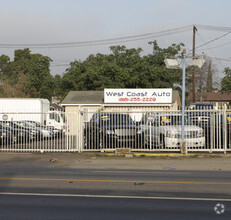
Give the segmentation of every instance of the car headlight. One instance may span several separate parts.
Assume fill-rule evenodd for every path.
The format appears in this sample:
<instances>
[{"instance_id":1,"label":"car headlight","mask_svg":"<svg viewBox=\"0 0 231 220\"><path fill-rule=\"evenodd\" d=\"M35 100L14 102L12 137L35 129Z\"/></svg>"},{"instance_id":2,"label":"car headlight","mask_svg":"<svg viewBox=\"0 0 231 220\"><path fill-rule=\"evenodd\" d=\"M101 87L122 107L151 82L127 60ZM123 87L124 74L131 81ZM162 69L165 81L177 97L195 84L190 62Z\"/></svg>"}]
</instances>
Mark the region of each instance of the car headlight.
<instances>
[{"instance_id":1,"label":"car headlight","mask_svg":"<svg viewBox=\"0 0 231 220\"><path fill-rule=\"evenodd\" d=\"M142 132L139 128L136 133L139 135L143 133Z\"/></svg>"},{"instance_id":2,"label":"car headlight","mask_svg":"<svg viewBox=\"0 0 231 220\"><path fill-rule=\"evenodd\" d=\"M38 131L31 129L30 128L30 132L33 133L38 133Z\"/></svg>"},{"instance_id":3,"label":"car headlight","mask_svg":"<svg viewBox=\"0 0 231 220\"><path fill-rule=\"evenodd\" d=\"M115 133L113 130L106 130L106 134L111 135Z\"/></svg>"},{"instance_id":4,"label":"car headlight","mask_svg":"<svg viewBox=\"0 0 231 220\"><path fill-rule=\"evenodd\" d=\"M181 134L181 132L177 131L170 130L166 132L166 137L173 138L179 138Z\"/></svg>"},{"instance_id":5,"label":"car headlight","mask_svg":"<svg viewBox=\"0 0 231 220\"><path fill-rule=\"evenodd\" d=\"M40 131L44 134L50 134L50 131L46 130L42 130Z\"/></svg>"},{"instance_id":6,"label":"car headlight","mask_svg":"<svg viewBox=\"0 0 231 220\"><path fill-rule=\"evenodd\" d=\"M199 131L198 133L198 137L204 137L204 131Z\"/></svg>"}]
</instances>

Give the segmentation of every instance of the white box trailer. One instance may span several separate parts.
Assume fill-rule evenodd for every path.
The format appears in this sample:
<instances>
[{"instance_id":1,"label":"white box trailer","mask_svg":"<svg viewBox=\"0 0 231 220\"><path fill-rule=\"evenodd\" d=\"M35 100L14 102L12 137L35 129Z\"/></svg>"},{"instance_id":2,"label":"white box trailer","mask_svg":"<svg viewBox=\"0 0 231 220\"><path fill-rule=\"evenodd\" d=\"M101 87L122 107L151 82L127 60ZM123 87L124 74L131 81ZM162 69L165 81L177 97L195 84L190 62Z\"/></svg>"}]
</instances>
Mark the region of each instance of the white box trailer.
<instances>
[{"instance_id":1,"label":"white box trailer","mask_svg":"<svg viewBox=\"0 0 231 220\"><path fill-rule=\"evenodd\" d=\"M64 129L65 127L65 122L64 115L57 111L50 111L50 104L49 100L45 99L35 98L0 98L0 120L3 121L23 121L21 120L33 121L38 122L44 125L52 126L58 129Z\"/></svg>"}]
</instances>

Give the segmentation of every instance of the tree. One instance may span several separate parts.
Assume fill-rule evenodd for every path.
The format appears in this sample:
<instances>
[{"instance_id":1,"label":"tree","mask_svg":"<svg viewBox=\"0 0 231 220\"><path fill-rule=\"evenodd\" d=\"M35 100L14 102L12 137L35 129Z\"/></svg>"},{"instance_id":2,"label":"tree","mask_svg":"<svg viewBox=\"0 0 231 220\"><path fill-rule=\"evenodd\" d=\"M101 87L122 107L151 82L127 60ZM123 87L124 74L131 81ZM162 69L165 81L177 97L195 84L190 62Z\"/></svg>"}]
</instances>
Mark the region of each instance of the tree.
<instances>
[{"instance_id":1,"label":"tree","mask_svg":"<svg viewBox=\"0 0 231 220\"><path fill-rule=\"evenodd\" d=\"M53 92L53 96L57 97L60 101L61 99L65 97L63 97L64 93L63 95L62 84L62 79L61 75L58 75L58 74L54 76L53 79L53 86L54 84Z\"/></svg>"},{"instance_id":2,"label":"tree","mask_svg":"<svg viewBox=\"0 0 231 220\"><path fill-rule=\"evenodd\" d=\"M189 75L188 73L187 82L187 90L189 94L191 90L192 92L192 68L194 68L195 74L195 89L196 91L200 96L202 99L202 92L210 92L214 91L216 86L218 86L216 80L214 80L214 76L216 72L216 67L214 66L210 58L205 58L206 61L205 62L201 69L197 67L191 67L187 68Z\"/></svg>"},{"instance_id":3,"label":"tree","mask_svg":"<svg viewBox=\"0 0 231 220\"><path fill-rule=\"evenodd\" d=\"M1 56L0 57L0 74L2 75L6 72L7 66L8 66L10 61L10 57L6 56L7 55L3 55Z\"/></svg>"},{"instance_id":4,"label":"tree","mask_svg":"<svg viewBox=\"0 0 231 220\"><path fill-rule=\"evenodd\" d=\"M207 86L207 92L212 92L213 88L212 75L211 65L211 61L209 61L208 70L207 84L206 88Z\"/></svg>"},{"instance_id":5,"label":"tree","mask_svg":"<svg viewBox=\"0 0 231 220\"><path fill-rule=\"evenodd\" d=\"M182 44L178 45L174 44L167 48L161 49L155 41L149 43L154 46L153 54L141 57L142 48L134 48L128 49L124 46L110 46L111 53L108 55L101 54L91 55L84 61L75 61L71 63L69 68L66 71L62 79L62 87L65 92L72 90L102 90L105 88L161 88L159 87L168 88L174 88L181 78L181 70L169 70L165 67L164 60L166 55L173 56L177 54L180 51Z\"/></svg>"},{"instance_id":6,"label":"tree","mask_svg":"<svg viewBox=\"0 0 231 220\"><path fill-rule=\"evenodd\" d=\"M229 68L225 68L224 72L225 74L225 75L221 82L221 88L222 86L221 91L224 92L229 92L227 93L231 92L231 69Z\"/></svg>"},{"instance_id":7,"label":"tree","mask_svg":"<svg viewBox=\"0 0 231 220\"><path fill-rule=\"evenodd\" d=\"M30 97L30 93L33 92L33 87L31 90L27 88L27 84L29 83L29 77L26 75L22 73L19 73L18 76L17 83L13 84L7 81L9 80L2 79L1 82L0 93L0 97L6 97L10 98L17 97L28 98Z\"/></svg>"},{"instance_id":8,"label":"tree","mask_svg":"<svg viewBox=\"0 0 231 220\"><path fill-rule=\"evenodd\" d=\"M35 91L31 93L31 97L39 97L46 98L50 100L53 94L54 85L53 82L53 78L50 73L50 68L49 70L51 60L49 57L41 55L42 54L32 54L30 60L30 61L27 67L28 74L30 78L30 82L28 85L29 88L35 88Z\"/></svg>"},{"instance_id":9,"label":"tree","mask_svg":"<svg viewBox=\"0 0 231 220\"><path fill-rule=\"evenodd\" d=\"M148 43L153 46L153 53L145 56L141 56L142 48L128 48L118 45L110 47L111 54L103 54L89 55L86 60L82 61L78 60L71 62L69 67L65 72L62 77L57 75L53 77L50 73L50 62L53 62L49 57L38 54L32 54L28 48L21 50L15 50L14 60L10 62L10 58L4 55L0 56L0 88L3 96L10 97L37 97L50 99L54 95L59 97L63 97L71 90L102 90L105 88L177 88L181 81L182 74L181 70L170 70L165 67L164 60L166 56L174 56L180 51L183 44L173 44L167 48L160 48L155 40Z\"/></svg>"},{"instance_id":10,"label":"tree","mask_svg":"<svg viewBox=\"0 0 231 220\"><path fill-rule=\"evenodd\" d=\"M14 56L14 60L10 62L10 58L4 55L0 57L1 84L1 92L2 92L1 96L8 97L35 97L46 98L50 99L53 94L54 83L53 82L53 78L50 73L50 62L52 61L49 57L38 54L31 54L29 49L27 48L22 50L15 50Z\"/></svg>"}]
</instances>

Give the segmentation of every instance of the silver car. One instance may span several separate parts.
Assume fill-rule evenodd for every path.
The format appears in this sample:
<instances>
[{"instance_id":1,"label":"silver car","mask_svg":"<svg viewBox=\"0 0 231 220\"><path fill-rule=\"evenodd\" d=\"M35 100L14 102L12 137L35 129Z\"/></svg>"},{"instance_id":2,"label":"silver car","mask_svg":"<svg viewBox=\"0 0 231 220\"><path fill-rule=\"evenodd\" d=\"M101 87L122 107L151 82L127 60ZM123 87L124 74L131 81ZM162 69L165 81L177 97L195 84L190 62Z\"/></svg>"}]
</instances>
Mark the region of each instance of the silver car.
<instances>
[{"instance_id":1,"label":"silver car","mask_svg":"<svg viewBox=\"0 0 231 220\"><path fill-rule=\"evenodd\" d=\"M181 114L165 114L149 113L144 115L141 121L140 128L141 128L145 143L149 145L155 146L159 146L163 148L179 148L181 145L181 137L182 119ZM184 141L186 142L188 147L205 147L205 138L203 129L197 126L193 125L189 118L185 116L184 137Z\"/></svg>"}]
</instances>

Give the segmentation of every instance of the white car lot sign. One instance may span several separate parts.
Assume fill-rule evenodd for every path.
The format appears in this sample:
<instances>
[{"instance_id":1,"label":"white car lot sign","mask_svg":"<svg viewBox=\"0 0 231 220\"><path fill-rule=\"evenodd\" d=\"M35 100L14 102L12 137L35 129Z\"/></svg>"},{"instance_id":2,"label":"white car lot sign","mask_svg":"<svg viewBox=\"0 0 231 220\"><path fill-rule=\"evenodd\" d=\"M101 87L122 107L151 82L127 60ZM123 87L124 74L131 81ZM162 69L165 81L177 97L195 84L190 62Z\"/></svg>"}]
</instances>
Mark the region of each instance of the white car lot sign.
<instances>
[{"instance_id":1,"label":"white car lot sign","mask_svg":"<svg viewBox=\"0 0 231 220\"><path fill-rule=\"evenodd\" d=\"M121 103L119 104L126 103L132 103L161 104L168 104L172 103L172 89L170 88L163 88L159 89L104 89L104 103Z\"/></svg>"}]
</instances>

